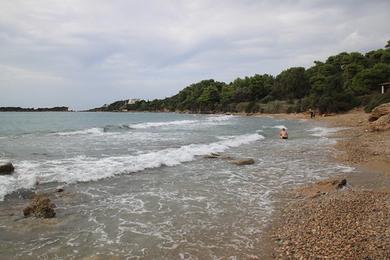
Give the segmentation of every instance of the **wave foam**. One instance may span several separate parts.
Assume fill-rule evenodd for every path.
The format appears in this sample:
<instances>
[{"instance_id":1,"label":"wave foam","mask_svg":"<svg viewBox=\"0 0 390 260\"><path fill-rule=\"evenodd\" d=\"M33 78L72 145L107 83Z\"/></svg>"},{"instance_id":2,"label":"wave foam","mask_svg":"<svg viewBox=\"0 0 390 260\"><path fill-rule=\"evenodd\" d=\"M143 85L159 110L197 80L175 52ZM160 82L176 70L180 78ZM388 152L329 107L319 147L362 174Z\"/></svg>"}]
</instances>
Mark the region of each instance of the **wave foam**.
<instances>
[{"instance_id":1,"label":"wave foam","mask_svg":"<svg viewBox=\"0 0 390 260\"><path fill-rule=\"evenodd\" d=\"M306 131L311 132L312 132L311 136L322 137L326 137L341 130L344 130L349 128L344 128L340 127L336 128L318 127L315 127Z\"/></svg>"},{"instance_id":2,"label":"wave foam","mask_svg":"<svg viewBox=\"0 0 390 260\"><path fill-rule=\"evenodd\" d=\"M102 135L104 134L104 130L103 128L99 128L95 127L96 128L92 128L81 130L71 131L57 132L50 135L65 136L82 135Z\"/></svg>"},{"instance_id":3,"label":"wave foam","mask_svg":"<svg viewBox=\"0 0 390 260\"><path fill-rule=\"evenodd\" d=\"M175 126L192 124L200 122L196 120L178 120L176 121L157 122L149 122L145 123L133 124L129 125L130 128L137 129L144 129L158 127Z\"/></svg>"},{"instance_id":4,"label":"wave foam","mask_svg":"<svg viewBox=\"0 0 390 260\"><path fill-rule=\"evenodd\" d=\"M288 129L286 126L282 125L277 125L273 126L263 126L263 128L269 128L280 129L284 129L282 128Z\"/></svg>"},{"instance_id":5,"label":"wave foam","mask_svg":"<svg viewBox=\"0 0 390 260\"><path fill-rule=\"evenodd\" d=\"M216 122L226 121L231 119L235 116L231 115L215 115L214 116L210 116L206 119L209 121Z\"/></svg>"},{"instance_id":6,"label":"wave foam","mask_svg":"<svg viewBox=\"0 0 390 260\"><path fill-rule=\"evenodd\" d=\"M28 161L22 161L17 165L15 174L11 176L1 177L5 180L0 179L0 200L3 200L5 195L20 188L31 188L37 179L40 183L58 182L71 183L93 181L126 173L130 173L163 166L175 166L185 162L193 161L198 156L206 155L212 153L222 152L230 148L250 143L265 138L261 135L257 134L246 134L208 144L193 144L182 146L178 148L170 148L144 154L128 156L112 157L98 159L84 156L79 156L71 158L59 160L53 160L44 162Z\"/></svg>"}]
</instances>

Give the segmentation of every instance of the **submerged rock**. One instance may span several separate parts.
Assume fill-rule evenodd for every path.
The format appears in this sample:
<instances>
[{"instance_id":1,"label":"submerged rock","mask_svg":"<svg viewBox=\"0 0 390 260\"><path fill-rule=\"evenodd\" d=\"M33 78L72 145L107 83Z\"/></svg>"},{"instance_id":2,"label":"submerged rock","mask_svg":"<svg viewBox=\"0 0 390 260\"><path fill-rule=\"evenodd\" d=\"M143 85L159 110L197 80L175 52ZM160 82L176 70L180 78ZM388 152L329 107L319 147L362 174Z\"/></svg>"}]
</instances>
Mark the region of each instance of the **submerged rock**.
<instances>
[{"instance_id":1,"label":"submerged rock","mask_svg":"<svg viewBox=\"0 0 390 260\"><path fill-rule=\"evenodd\" d=\"M56 192L60 193L64 191L64 188L61 186L56 188Z\"/></svg>"},{"instance_id":2,"label":"submerged rock","mask_svg":"<svg viewBox=\"0 0 390 260\"><path fill-rule=\"evenodd\" d=\"M0 175L8 175L12 173L13 171L14 173L14 167L12 163L10 162L7 163L2 165L0 165Z\"/></svg>"},{"instance_id":3,"label":"submerged rock","mask_svg":"<svg viewBox=\"0 0 390 260\"><path fill-rule=\"evenodd\" d=\"M56 207L54 203L53 204L46 194L39 194L34 197L31 203L28 207L24 208L23 213L25 217L32 215L36 216L34 217L45 218L51 218L55 217L56 214L54 208Z\"/></svg>"},{"instance_id":4,"label":"submerged rock","mask_svg":"<svg viewBox=\"0 0 390 260\"><path fill-rule=\"evenodd\" d=\"M233 164L241 166L242 165L248 165L253 164L255 163L254 159L250 158L245 158L247 159L241 159L233 161L232 162Z\"/></svg>"}]
</instances>

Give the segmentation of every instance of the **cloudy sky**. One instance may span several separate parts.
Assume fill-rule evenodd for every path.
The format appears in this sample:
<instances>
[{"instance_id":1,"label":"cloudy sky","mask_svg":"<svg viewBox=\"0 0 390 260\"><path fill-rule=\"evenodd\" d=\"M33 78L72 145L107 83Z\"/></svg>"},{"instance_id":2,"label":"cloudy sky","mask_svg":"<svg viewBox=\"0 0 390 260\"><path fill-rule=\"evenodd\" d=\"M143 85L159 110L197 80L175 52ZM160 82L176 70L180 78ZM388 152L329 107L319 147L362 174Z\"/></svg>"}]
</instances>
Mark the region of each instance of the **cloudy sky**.
<instances>
[{"instance_id":1,"label":"cloudy sky","mask_svg":"<svg viewBox=\"0 0 390 260\"><path fill-rule=\"evenodd\" d=\"M136 98L150 99L170 96L191 83L210 78L227 82L239 77L267 73L276 75L282 70L292 66L311 66L313 60L320 60L342 51L366 51L383 47L390 38L389 13L390 1L330 0L319 1L311 0L304 1L220 0L146 0L142 1L122 0L1 0L0 8L0 106L18 106L29 107L65 105L75 109L82 109L99 106L119 99Z\"/></svg>"}]
</instances>

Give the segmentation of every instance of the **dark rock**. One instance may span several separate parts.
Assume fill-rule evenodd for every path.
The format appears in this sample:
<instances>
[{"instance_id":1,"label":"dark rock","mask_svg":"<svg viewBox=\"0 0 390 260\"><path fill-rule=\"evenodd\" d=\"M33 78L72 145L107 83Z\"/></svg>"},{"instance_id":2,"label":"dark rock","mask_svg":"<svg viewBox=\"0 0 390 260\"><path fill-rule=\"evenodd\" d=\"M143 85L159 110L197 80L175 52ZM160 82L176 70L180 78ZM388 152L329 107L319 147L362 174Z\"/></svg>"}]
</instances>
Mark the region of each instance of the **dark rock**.
<instances>
[{"instance_id":1,"label":"dark rock","mask_svg":"<svg viewBox=\"0 0 390 260\"><path fill-rule=\"evenodd\" d=\"M241 166L244 165L248 165L253 164L255 163L254 159L250 158L246 158L248 159L241 159L233 161L232 162L233 164Z\"/></svg>"},{"instance_id":2,"label":"dark rock","mask_svg":"<svg viewBox=\"0 0 390 260\"><path fill-rule=\"evenodd\" d=\"M0 175L8 175L12 173L13 171L14 173L14 167L12 163L8 162L8 163L1 165L0 166Z\"/></svg>"},{"instance_id":3,"label":"dark rock","mask_svg":"<svg viewBox=\"0 0 390 260\"><path fill-rule=\"evenodd\" d=\"M32 213L35 217L44 218L51 218L55 217L56 213L55 214L54 208L56 207L55 204L51 203L51 200L44 194L39 194L41 195L36 195L33 199L30 205L31 206L26 207L23 211L24 216L30 216Z\"/></svg>"},{"instance_id":4,"label":"dark rock","mask_svg":"<svg viewBox=\"0 0 390 260\"><path fill-rule=\"evenodd\" d=\"M347 181L346 179L343 179L338 183L337 188L338 189L340 189L344 187L345 185L346 187Z\"/></svg>"},{"instance_id":5,"label":"dark rock","mask_svg":"<svg viewBox=\"0 0 390 260\"><path fill-rule=\"evenodd\" d=\"M57 193L58 191L59 193L64 191L64 188L62 187L57 187L56 189Z\"/></svg>"},{"instance_id":6,"label":"dark rock","mask_svg":"<svg viewBox=\"0 0 390 260\"><path fill-rule=\"evenodd\" d=\"M32 207L28 206L27 207L23 209L23 214L26 218L27 217L31 215L33 211Z\"/></svg>"}]
</instances>

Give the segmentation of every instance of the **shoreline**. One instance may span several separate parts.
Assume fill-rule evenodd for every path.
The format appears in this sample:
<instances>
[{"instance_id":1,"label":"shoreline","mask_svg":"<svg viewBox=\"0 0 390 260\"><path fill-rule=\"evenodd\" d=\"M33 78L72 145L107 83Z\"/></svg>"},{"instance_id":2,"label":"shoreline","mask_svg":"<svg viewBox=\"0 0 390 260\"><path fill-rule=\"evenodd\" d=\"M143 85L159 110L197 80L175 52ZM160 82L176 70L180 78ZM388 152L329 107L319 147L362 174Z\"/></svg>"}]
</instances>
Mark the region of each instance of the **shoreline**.
<instances>
[{"instance_id":1,"label":"shoreline","mask_svg":"<svg viewBox=\"0 0 390 260\"><path fill-rule=\"evenodd\" d=\"M317 125L327 127L340 127L347 130L341 130L334 134L338 141L335 146L338 151L331 155L331 160L338 161L347 164L353 164L354 167L363 169L356 170L351 173L345 173L335 172L338 178L347 178L348 184L352 184L352 189L359 188L359 191L354 195L344 196L344 200L354 198L355 195L365 203L374 201L365 201L367 194L360 192L362 188L366 189L386 191L386 187L390 187L390 182L384 182L384 177L376 172L372 172L372 168L363 168L362 164L356 159L367 159L367 155L354 157L352 156L362 150L357 150L356 153L350 155L347 153L343 155L341 151L345 151L349 149L353 138L359 149L361 142L356 142L355 138L360 138L364 137L366 142L370 142L371 138L377 139L377 133L365 132L368 125L367 120L362 120L368 117L368 115L359 111L354 111L349 113L326 117L318 117L311 122L318 122ZM271 224L261 235L261 241L264 236L264 249L259 245L258 250L259 256L252 255L253 259L264 259L277 258L279 253L274 250L275 244L283 246L291 246L288 244L280 244L280 241L286 241L285 237L279 238L275 237L275 229L279 227L286 228L283 219L285 210L292 210L286 205L298 205L303 209L309 205L313 208L317 205L325 205L331 200L339 200L348 190L341 192L332 189L332 185L324 185L320 190L320 195L317 194L318 188L314 183L314 188L306 190L300 193L302 186L291 192L276 193L276 209L269 220ZM302 120L311 121L310 116L303 114L254 114L249 116L268 117L272 117L276 119ZM67 191L64 193L53 193L52 196L62 201L60 204L71 201L70 196L75 196ZM351 138L345 138L345 133L355 128L359 128ZM305 214L298 212L298 216L297 220L301 220L305 215L312 216L313 212L304 211ZM373 158L378 159L382 158L382 155L369 151ZM29 221L21 218L22 222L18 220L17 225L22 226ZM14 216L15 212L11 208L5 213ZM293 211L290 211L289 219L294 217ZM54 218L52 224L59 225ZM22 204L20 204L17 212L21 211ZM373 148L378 148L376 142ZM380 166L387 167L387 164L381 165ZM245 114L238 116L248 116ZM387 158L383 158L385 163ZM379 194L373 194L374 197ZM263 235L266 230L266 236ZM301 168L297 168L297 172ZM321 193L329 193L324 195ZM372 163L372 160L367 161ZM369 197L372 197L370 192Z\"/></svg>"},{"instance_id":2,"label":"shoreline","mask_svg":"<svg viewBox=\"0 0 390 260\"><path fill-rule=\"evenodd\" d=\"M286 193L293 198L282 200L276 208L270 223L265 232L263 252L263 257L268 259L303 258L355 258L380 259L390 257L390 222L387 217L390 213L390 206L386 204L390 201L390 154L389 150L390 144L390 131L371 131L368 119L369 115L358 108L347 113L311 119L306 114L279 114L269 115L274 118L296 120L306 119L321 122L328 126L342 128L332 135L338 140L333 147L337 150L330 155L331 159L356 168L353 172L343 174L335 173L335 177L329 178L319 182L296 187ZM343 178L347 180L347 187L340 189L331 183L340 182Z\"/></svg>"}]
</instances>

